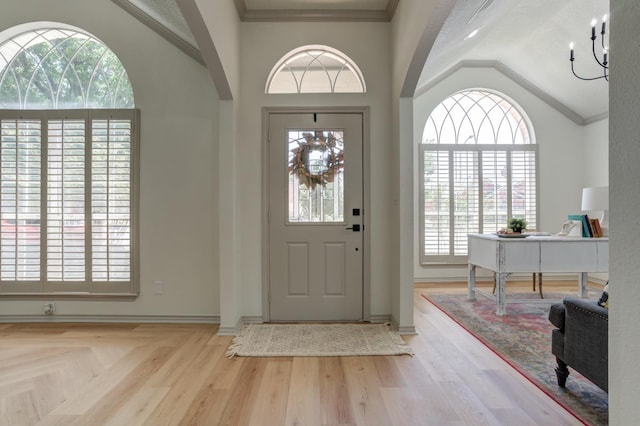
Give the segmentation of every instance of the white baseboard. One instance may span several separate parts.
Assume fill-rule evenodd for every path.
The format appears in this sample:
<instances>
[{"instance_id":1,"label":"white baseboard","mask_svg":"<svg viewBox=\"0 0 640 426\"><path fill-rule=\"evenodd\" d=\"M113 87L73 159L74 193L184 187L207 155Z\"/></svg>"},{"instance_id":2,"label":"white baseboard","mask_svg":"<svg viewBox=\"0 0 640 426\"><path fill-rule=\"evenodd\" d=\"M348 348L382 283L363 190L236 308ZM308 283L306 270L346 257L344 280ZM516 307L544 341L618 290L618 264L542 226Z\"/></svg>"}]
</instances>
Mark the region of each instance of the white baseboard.
<instances>
[{"instance_id":1,"label":"white baseboard","mask_svg":"<svg viewBox=\"0 0 640 426\"><path fill-rule=\"evenodd\" d=\"M392 322L392 318L390 314L372 314L371 316L370 314L369 322L374 323L390 323Z\"/></svg>"},{"instance_id":2,"label":"white baseboard","mask_svg":"<svg viewBox=\"0 0 640 426\"><path fill-rule=\"evenodd\" d=\"M236 336L238 332L238 330L234 327L224 327L220 326L218 330L217 335L220 336Z\"/></svg>"},{"instance_id":3,"label":"white baseboard","mask_svg":"<svg viewBox=\"0 0 640 426\"><path fill-rule=\"evenodd\" d=\"M398 327L398 330L397 330L400 335L417 335L417 328L416 330L415 326L405 326L403 327Z\"/></svg>"},{"instance_id":4,"label":"white baseboard","mask_svg":"<svg viewBox=\"0 0 640 426\"><path fill-rule=\"evenodd\" d=\"M178 324L183 323L219 324L220 320L219 316L173 316L161 315L157 316L149 315L130 315L126 316L114 315L54 315L50 316L38 315L0 315L0 323L98 323L174 323Z\"/></svg>"},{"instance_id":5,"label":"white baseboard","mask_svg":"<svg viewBox=\"0 0 640 426\"><path fill-rule=\"evenodd\" d=\"M408 326L403 326L401 327L396 319L392 316L391 317L391 326L393 329L398 331L400 335L416 335L418 334L416 329L414 325Z\"/></svg>"},{"instance_id":6,"label":"white baseboard","mask_svg":"<svg viewBox=\"0 0 640 426\"><path fill-rule=\"evenodd\" d=\"M220 327L218 331L217 335L222 336L237 336L239 333L243 325L249 323L260 323L264 322L262 316L245 316L240 318L234 327Z\"/></svg>"}]
</instances>

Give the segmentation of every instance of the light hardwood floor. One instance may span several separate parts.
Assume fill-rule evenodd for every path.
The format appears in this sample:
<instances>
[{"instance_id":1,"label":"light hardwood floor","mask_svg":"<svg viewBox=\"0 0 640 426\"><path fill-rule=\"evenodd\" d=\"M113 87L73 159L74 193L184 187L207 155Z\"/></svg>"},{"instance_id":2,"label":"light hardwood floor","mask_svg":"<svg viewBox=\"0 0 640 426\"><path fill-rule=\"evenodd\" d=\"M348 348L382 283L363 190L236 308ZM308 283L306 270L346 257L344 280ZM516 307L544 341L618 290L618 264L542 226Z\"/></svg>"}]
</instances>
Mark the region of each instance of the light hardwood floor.
<instances>
[{"instance_id":1,"label":"light hardwood floor","mask_svg":"<svg viewBox=\"0 0 640 426\"><path fill-rule=\"evenodd\" d=\"M0 425L18 426L29 425L250 425L565 425L581 424L577 420L456 324L420 296L421 291L464 291L464 286L441 286L425 285L416 287L415 320L419 335L405 336L416 356L317 358L225 358L225 352L232 338L216 336L217 326L208 325L0 324Z\"/></svg>"}]
</instances>

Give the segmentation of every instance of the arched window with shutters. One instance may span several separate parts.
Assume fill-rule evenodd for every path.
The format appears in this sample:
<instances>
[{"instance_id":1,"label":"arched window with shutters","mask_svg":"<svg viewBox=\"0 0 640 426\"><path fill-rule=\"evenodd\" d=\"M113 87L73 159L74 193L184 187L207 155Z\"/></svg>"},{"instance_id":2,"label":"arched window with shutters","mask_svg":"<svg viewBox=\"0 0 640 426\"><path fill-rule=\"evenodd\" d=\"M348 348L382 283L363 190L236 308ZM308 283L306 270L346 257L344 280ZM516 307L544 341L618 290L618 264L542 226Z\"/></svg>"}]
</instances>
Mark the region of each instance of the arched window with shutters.
<instances>
[{"instance_id":1,"label":"arched window with shutters","mask_svg":"<svg viewBox=\"0 0 640 426\"><path fill-rule=\"evenodd\" d=\"M132 87L123 64L105 44L86 31L66 25L48 22L25 24L0 33L0 163L1 228L0 296L58 295L64 293L66 297L120 296L130 297L138 294L136 241L138 145L139 114L135 107Z\"/></svg>"},{"instance_id":2,"label":"arched window with shutters","mask_svg":"<svg viewBox=\"0 0 640 426\"><path fill-rule=\"evenodd\" d=\"M487 90L472 89L455 93L436 106L427 119L420 148L421 209L422 247L421 263L466 263L467 249L467 234L493 232L506 227L509 217L523 217L528 223L528 229L537 228L537 163L538 151L531 124L523 110L506 96Z\"/></svg>"}]
</instances>

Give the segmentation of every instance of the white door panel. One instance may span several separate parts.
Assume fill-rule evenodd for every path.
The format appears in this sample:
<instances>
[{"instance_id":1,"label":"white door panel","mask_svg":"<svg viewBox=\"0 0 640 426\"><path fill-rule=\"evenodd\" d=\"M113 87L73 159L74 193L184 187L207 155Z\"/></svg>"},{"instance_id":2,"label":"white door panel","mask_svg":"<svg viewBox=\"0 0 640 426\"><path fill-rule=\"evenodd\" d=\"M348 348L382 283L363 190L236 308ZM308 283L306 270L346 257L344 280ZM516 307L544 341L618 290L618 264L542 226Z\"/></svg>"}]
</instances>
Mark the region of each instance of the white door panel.
<instances>
[{"instance_id":1,"label":"white door panel","mask_svg":"<svg viewBox=\"0 0 640 426\"><path fill-rule=\"evenodd\" d=\"M269 318L273 321L336 321L359 320L363 319L363 248L362 115L357 113L337 114L273 114L269 116L269 299ZM355 225L361 226L359 233L350 228Z\"/></svg>"}]
</instances>

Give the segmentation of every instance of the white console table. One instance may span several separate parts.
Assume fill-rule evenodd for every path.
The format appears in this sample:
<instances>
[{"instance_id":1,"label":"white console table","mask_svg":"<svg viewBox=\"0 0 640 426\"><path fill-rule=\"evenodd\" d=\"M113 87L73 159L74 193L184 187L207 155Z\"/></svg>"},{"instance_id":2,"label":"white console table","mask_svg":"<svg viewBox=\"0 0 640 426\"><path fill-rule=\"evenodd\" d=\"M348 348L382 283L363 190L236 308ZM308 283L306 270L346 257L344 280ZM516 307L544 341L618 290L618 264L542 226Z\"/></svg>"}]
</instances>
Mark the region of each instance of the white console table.
<instances>
[{"instance_id":1,"label":"white console table","mask_svg":"<svg viewBox=\"0 0 640 426\"><path fill-rule=\"evenodd\" d=\"M580 297L587 297L587 272L607 272L609 261L609 245L608 238L591 238L548 236L529 236L525 238L506 238L493 234L468 234L468 295L471 300L475 300L476 292L496 300L498 315L506 315L506 277L512 273L562 273L575 272L579 273L579 283L578 292ZM476 266L496 272L496 291L495 296L476 289Z\"/></svg>"}]
</instances>

